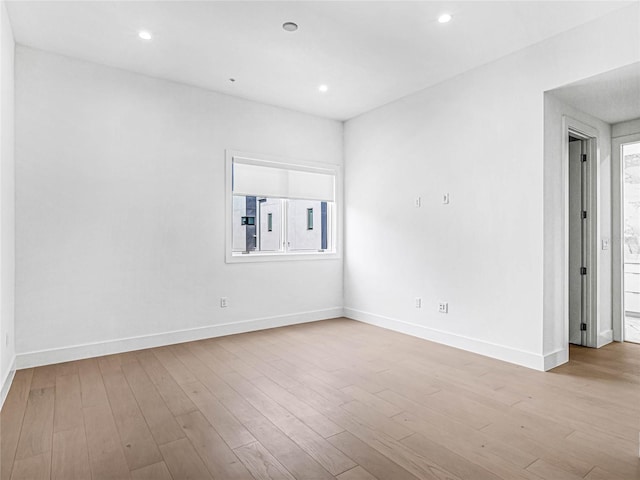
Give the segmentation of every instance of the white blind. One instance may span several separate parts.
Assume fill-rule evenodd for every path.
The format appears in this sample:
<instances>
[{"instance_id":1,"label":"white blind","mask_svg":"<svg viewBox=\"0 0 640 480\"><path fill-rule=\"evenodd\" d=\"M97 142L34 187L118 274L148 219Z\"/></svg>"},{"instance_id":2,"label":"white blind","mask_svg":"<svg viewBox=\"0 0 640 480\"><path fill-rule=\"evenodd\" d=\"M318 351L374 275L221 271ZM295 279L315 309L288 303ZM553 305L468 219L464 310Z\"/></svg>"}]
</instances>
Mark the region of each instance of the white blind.
<instances>
[{"instance_id":1,"label":"white blind","mask_svg":"<svg viewBox=\"0 0 640 480\"><path fill-rule=\"evenodd\" d=\"M276 198L302 199L324 201L335 201L335 175L332 171L316 168L266 162L261 162L248 159L233 158L233 195L256 196Z\"/></svg>"}]
</instances>

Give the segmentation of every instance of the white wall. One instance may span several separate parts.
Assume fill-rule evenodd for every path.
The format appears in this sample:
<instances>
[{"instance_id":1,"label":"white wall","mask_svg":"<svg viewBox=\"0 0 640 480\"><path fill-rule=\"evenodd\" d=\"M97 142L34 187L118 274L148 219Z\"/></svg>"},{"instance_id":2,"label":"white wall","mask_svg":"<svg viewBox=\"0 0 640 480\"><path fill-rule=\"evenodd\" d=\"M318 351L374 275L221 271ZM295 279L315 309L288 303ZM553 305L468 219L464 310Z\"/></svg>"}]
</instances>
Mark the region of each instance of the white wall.
<instances>
[{"instance_id":1,"label":"white wall","mask_svg":"<svg viewBox=\"0 0 640 480\"><path fill-rule=\"evenodd\" d=\"M275 199L263 199L264 201L259 203L257 207L260 213L259 218L259 244L261 250L266 251L278 251L282 249L282 240L281 236L282 224L281 220L282 214L282 204L281 200ZM271 215L271 231L269 231L269 215Z\"/></svg>"},{"instance_id":2,"label":"white wall","mask_svg":"<svg viewBox=\"0 0 640 480\"><path fill-rule=\"evenodd\" d=\"M625 122L614 124L612 127L612 137L622 137L627 135L631 135L640 133L640 118Z\"/></svg>"},{"instance_id":3,"label":"white wall","mask_svg":"<svg viewBox=\"0 0 640 480\"><path fill-rule=\"evenodd\" d=\"M640 57L639 14L637 4L622 10L348 121L345 126L345 242L345 311L348 316L539 369L547 368L563 360L551 349L557 341L556 322L561 322L544 292L561 288L549 266L555 264L554 245L562 240L556 221L558 185L548 174L544 158L544 91L637 61ZM449 302L449 314L438 314L437 302ZM443 206L440 196L448 191L451 203ZM422 309L414 308L414 297L423 297ZM422 208L413 207L415 196L422 196Z\"/></svg>"},{"instance_id":4,"label":"white wall","mask_svg":"<svg viewBox=\"0 0 640 480\"><path fill-rule=\"evenodd\" d=\"M293 261L241 264L225 264L225 149L342 165L342 124L191 87L135 74L18 46L16 53L16 199L17 216L16 301L18 365L23 366L269 326L336 316L342 313L342 262L338 260ZM221 310L218 298L228 296L229 307ZM188 331L168 335L163 332Z\"/></svg>"},{"instance_id":5,"label":"white wall","mask_svg":"<svg viewBox=\"0 0 640 480\"><path fill-rule=\"evenodd\" d=\"M0 2L0 272L0 407L3 402L9 387L15 369L14 310L15 262L14 238L15 234L14 197L14 93L14 40L4 2Z\"/></svg>"},{"instance_id":6,"label":"white wall","mask_svg":"<svg viewBox=\"0 0 640 480\"><path fill-rule=\"evenodd\" d=\"M233 196L232 201L233 206L232 225L232 250L238 252L243 252L247 250L246 231L242 224L242 218L246 213L246 197L240 196Z\"/></svg>"},{"instance_id":7,"label":"white wall","mask_svg":"<svg viewBox=\"0 0 640 480\"><path fill-rule=\"evenodd\" d=\"M318 251L322 245L321 202L309 200L297 200L289 203L288 214L288 240L290 249L296 251ZM311 230L307 229L308 215L307 210L312 208L313 222L313 227Z\"/></svg>"}]
</instances>

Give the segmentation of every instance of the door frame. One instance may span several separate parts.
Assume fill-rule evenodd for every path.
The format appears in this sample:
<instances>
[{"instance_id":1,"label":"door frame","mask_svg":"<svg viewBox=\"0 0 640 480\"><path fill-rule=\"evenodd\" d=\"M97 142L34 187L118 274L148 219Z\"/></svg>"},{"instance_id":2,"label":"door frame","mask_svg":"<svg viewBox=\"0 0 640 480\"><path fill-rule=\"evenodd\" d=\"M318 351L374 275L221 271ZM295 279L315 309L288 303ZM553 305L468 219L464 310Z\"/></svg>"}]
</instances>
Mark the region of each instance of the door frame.
<instances>
[{"instance_id":1,"label":"door frame","mask_svg":"<svg viewBox=\"0 0 640 480\"><path fill-rule=\"evenodd\" d=\"M597 348L599 316L598 311L599 286L598 263L598 240L599 222L598 199L599 155L599 139L598 130L593 127L563 114L563 135L562 135L564 203L564 262L563 269L564 323L565 345L569 346L569 176L569 134L587 142L586 189L587 216L585 228L586 233L585 244L586 253L584 257L587 269L587 276L585 284L585 309L587 329L585 346Z\"/></svg>"},{"instance_id":2,"label":"door frame","mask_svg":"<svg viewBox=\"0 0 640 480\"><path fill-rule=\"evenodd\" d=\"M623 252L624 246L623 234L624 214L623 204L624 200L622 158L621 152L623 145L640 142L640 133L636 133L612 138L612 172L611 176L612 212L612 239L611 243L612 253L612 315L613 341L624 342L624 271L623 262L624 256Z\"/></svg>"}]
</instances>

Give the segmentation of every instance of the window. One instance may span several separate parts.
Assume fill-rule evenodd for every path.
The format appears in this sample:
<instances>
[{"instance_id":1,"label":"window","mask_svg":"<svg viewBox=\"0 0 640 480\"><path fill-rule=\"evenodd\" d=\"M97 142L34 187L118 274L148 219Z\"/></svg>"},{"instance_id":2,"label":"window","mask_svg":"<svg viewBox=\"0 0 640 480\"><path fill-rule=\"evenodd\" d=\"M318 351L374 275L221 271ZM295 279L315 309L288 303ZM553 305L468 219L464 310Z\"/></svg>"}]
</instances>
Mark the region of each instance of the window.
<instances>
[{"instance_id":1,"label":"window","mask_svg":"<svg viewBox=\"0 0 640 480\"><path fill-rule=\"evenodd\" d=\"M313 208L307 208L307 230L313 230Z\"/></svg>"},{"instance_id":2,"label":"window","mask_svg":"<svg viewBox=\"0 0 640 480\"><path fill-rule=\"evenodd\" d=\"M297 164L230 153L227 156L227 193L230 200L228 210L231 217L229 222L227 260L232 262L271 259L282 257L321 257L336 254L336 197L337 167L321 165Z\"/></svg>"}]
</instances>

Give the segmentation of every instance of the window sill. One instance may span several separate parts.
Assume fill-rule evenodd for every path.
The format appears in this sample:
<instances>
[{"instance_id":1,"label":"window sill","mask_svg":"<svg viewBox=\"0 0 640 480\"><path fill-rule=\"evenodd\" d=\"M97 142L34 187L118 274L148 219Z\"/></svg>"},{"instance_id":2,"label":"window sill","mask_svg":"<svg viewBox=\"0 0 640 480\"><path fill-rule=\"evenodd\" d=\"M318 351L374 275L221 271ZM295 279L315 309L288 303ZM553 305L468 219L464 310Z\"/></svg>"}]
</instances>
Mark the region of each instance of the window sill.
<instances>
[{"instance_id":1,"label":"window sill","mask_svg":"<svg viewBox=\"0 0 640 480\"><path fill-rule=\"evenodd\" d=\"M239 254L235 253L231 254L227 253L226 259L226 263L246 263L269 262L300 261L307 261L326 260L339 259L340 255L336 252L302 252L298 253L259 253Z\"/></svg>"}]
</instances>

